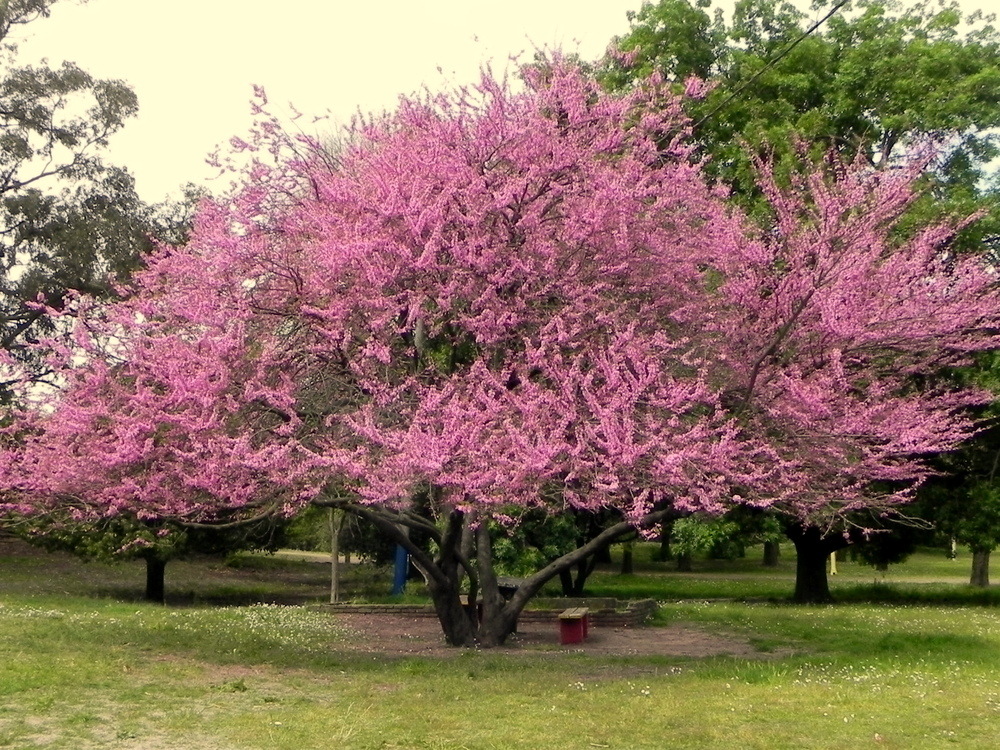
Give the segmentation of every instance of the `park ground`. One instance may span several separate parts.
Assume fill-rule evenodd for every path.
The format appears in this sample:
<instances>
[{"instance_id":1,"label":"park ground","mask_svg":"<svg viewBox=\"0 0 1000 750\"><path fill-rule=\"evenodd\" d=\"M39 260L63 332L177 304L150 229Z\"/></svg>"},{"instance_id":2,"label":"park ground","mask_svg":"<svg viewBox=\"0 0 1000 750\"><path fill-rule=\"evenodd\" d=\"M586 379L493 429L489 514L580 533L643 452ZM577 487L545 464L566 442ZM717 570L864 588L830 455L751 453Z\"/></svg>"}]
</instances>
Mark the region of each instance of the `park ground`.
<instances>
[{"instance_id":1,"label":"park ground","mask_svg":"<svg viewBox=\"0 0 1000 750\"><path fill-rule=\"evenodd\" d=\"M693 573L679 574L640 555L637 573L622 577L615 564L597 573L590 589L594 595L657 599L662 605L650 624L636 628L596 628L586 644L560 647L553 622L527 622L503 649L471 651L443 647L437 623L429 618L333 613L324 606L329 569L321 563L275 557L177 562L168 567L166 606L141 602L142 569L138 563L107 566L34 550L8 538L0 542L0 747L212 750L235 748L835 748L995 748L1000 734L1000 613L992 590L982 593L964 586L969 563L925 550L878 582L872 569L844 561L832 586L841 603L816 608L786 604L795 563L789 548L777 569L762 569L752 555L740 561L698 561ZM389 572L353 565L345 582L346 596L370 595L388 584Z\"/></svg>"}]
</instances>

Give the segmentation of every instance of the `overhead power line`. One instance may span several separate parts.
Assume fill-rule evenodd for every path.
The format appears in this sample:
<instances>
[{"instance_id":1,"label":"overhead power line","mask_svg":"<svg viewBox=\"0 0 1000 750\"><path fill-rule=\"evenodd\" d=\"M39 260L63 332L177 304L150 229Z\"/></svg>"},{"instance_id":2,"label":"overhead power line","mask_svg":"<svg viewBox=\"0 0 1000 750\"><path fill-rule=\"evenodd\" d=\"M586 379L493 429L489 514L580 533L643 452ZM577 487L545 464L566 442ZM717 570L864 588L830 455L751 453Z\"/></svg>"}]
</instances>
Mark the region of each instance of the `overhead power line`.
<instances>
[{"instance_id":1,"label":"overhead power line","mask_svg":"<svg viewBox=\"0 0 1000 750\"><path fill-rule=\"evenodd\" d=\"M697 128L714 116L745 90L762 75L792 51L796 46L813 33L851 0L839 0L826 14L776 55L765 63L763 67L741 85L719 104L695 123L693 128Z\"/></svg>"}]
</instances>

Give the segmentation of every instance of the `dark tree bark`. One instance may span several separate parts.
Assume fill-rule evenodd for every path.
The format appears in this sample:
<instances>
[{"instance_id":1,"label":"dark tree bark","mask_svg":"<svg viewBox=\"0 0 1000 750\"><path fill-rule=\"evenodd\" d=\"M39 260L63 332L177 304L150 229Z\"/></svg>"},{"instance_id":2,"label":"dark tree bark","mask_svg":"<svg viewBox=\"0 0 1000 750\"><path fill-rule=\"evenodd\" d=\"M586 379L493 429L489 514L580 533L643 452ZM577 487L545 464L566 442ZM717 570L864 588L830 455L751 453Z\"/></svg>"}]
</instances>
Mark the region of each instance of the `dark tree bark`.
<instances>
[{"instance_id":1,"label":"dark tree bark","mask_svg":"<svg viewBox=\"0 0 1000 750\"><path fill-rule=\"evenodd\" d=\"M848 545L848 540L837 534L826 534L818 527L795 524L788 527L785 532L795 545L797 557L795 589L792 600L801 603L823 603L832 601L828 583L827 564L830 554Z\"/></svg>"},{"instance_id":2,"label":"dark tree bark","mask_svg":"<svg viewBox=\"0 0 1000 750\"><path fill-rule=\"evenodd\" d=\"M634 573L634 545L630 542L626 542L623 546L621 572L622 575L628 575Z\"/></svg>"},{"instance_id":3,"label":"dark tree bark","mask_svg":"<svg viewBox=\"0 0 1000 750\"><path fill-rule=\"evenodd\" d=\"M599 561L601 554L595 554L580 561L570 568L560 571L558 575L560 582L563 596L572 597L579 597L584 595L586 582L595 569Z\"/></svg>"},{"instance_id":4,"label":"dark tree bark","mask_svg":"<svg viewBox=\"0 0 1000 750\"><path fill-rule=\"evenodd\" d=\"M467 606L463 606L460 592L463 570L461 563L460 547L466 525L465 513L453 510L449 515L446 529L439 542L440 552L437 560L420 560L414 557L414 564L423 569L447 644L455 646L474 646L477 640L478 613L476 605L479 580L470 575L470 591ZM408 540L404 546L412 546L407 535L400 531L400 536Z\"/></svg>"},{"instance_id":5,"label":"dark tree bark","mask_svg":"<svg viewBox=\"0 0 1000 750\"><path fill-rule=\"evenodd\" d=\"M763 565L766 567L777 567L779 563L780 553L780 544L776 541L765 541L763 548Z\"/></svg>"},{"instance_id":6,"label":"dark tree bark","mask_svg":"<svg viewBox=\"0 0 1000 750\"><path fill-rule=\"evenodd\" d=\"M673 519L668 519L660 524L659 541L660 544L656 560L663 562L672 559L672 552L670 546L670 541L673 525Z\"/></svg>"},{"instance_id":7,"label":"dark tree bark","mask_svg":"<svg viewBox=\"0 0 1000 750\"><path fill-rule=\"evenodd\" d=\"M574 582L572 574L570 570L564 570L559 572L558 576L563 596L573 596L574 586Z\"/></svg>"},{"instance_id":8,"label":"dark tree bark","mask_svg":"<svg viewBox=\"0 0 1000 750\"><path fill-rule=\"evenodd\" d=\"M972 569L970 580L970 585L984 588L990 586L989 577L989 565L991 549L973 549Z\"/></svg>"},{"instance_id":9,"label":"dark tree bark","mask_svg":"<svg viewBox=\"0 0 1000 750\"><path fill-rule=\"evenodd\" d=\"M481 646L490 647L502 645L510 634L514 632L521 609L510 606L500 593L497 579L493 569L492 542L488 523L480 523L476 531L477 564L482 592L482 620L479 625L478 641Z\"/></svg>"},{"instance_id":10,"label":"dark tree bark","mask_svg":"<svg viewBox=\"0 0 1000 750\"><path fill-rule=\"evenodd\" d=\"M146 571L145 600L163 604L165 600L165 569L167 562L159 557L153 556L144 558L146 565Z\"/></svg>"}]
</instances>

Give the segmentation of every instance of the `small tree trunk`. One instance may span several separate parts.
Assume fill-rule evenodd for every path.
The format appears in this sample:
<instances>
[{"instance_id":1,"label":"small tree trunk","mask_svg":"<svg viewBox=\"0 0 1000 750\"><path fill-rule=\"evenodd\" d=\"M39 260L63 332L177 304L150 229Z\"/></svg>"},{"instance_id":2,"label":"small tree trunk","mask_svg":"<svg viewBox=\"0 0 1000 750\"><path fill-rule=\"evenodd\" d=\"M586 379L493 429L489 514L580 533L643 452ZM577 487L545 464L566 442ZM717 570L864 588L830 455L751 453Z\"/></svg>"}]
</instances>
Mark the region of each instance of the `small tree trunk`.
<instances>
[{"instance_id":1,"label":"small tree trunk","mask_svg":"<svg viewBox=\"0 0 1000 750\"><path fill-rule=\"evenodd\" d=\"M656 560L663 562L672 559L672 552L670 546L670 540L673 524L673 520L667 520L660 524L659 540L660 544Z\"/></svg>"},{"instance_id":2,"label":"small tree trunk","mask_svg":"<svg viewBox=\"0 0 1000 750\"><path fill-rule=\"evenodd\" d=\"M500 592L494 569L492 553L492 541L488 524L482 522L476 530L476 556L483 601L482 619L479 624L479 644L486 648L502 645L510 634L514 632L521 607L516 603L505 601Z\"/></svg>"},{"instance_id":3,"label":"small tree trunk","mask_svg":"<svg viewBox=\"0 0 1000 750\"><path fill-rule=\"evenodd\" d=\"M145 598L148 601L162 604L165 600L165 573L166 561L155 556L145 557L146 569L146 575Z\"/></svg>"},{"instance_id":4,"label":"small tree trunk","mask_svg":"<svg viewBox=\"0 0 1000 750\"><path fill-rule=\"evenodd\" d=\"M561 570L558 575L562 591L562 595L568 597L573 596L574 586L573 576L570 570L566 569L567 570Z\"/></svg>"},{"instance_id":5,"label":"small tree trunk","mask_svg":"<svg viewBox=\"0 0 1000 750\"><path fill-rule=\"evenodd\" d=\"M629 575L634 573L634 543L630 541L623 543L623 546L621 573L623 575Z\"/></svg>"},{"instance_id":6,"label":"small tree trunk","mask_svg":"<svg viewBox=\"0 0 1000 750\"><path fill-rule=\"evenodd\" d=\"M676 561L676 569L680 572L692 572L692 556L688 553L680 553L675 555Z\"/></svg>"},{"instance_id":7,"label":"small tree trunk","mask_svg":"<svg viewBox=\"0 0 1000 750\"><path fill-rule=\"evenodd\" d=\"M576 577L571 588L570 596L580 597L585 595L585 585L590 576L596 568L598 561L598 557L596 554L581 560L576 566Z\"/></svg>"},{"instance_id":8,"label":"small tree trunk","mask_svg":"<svg viewBox=\"0 0 1000 750\"><path fill-rule=\"evenodd\" d=\"M970 580L970 585L984 588L990 586L989 577L989 565L991 549L973 549L973 553L972 568Z\"/></svg>"},{"instance_id":9,"label":"small tree trunk","mask_svg":"<svg viewBox=\"0 0 1000 750\"><path fill-rule=\"evenodd\" d=\"M777 567L779 563L780 553L780 544L776 541L765 541L763 551L763 565L766 567Z\"/></svg>"},{"instance_id":10,"label":"small tree trunk","mask_svg":"<svg viewBox=\"0 0 1000 750\"><path fill-rule=\"evenodd\" d=\"M339 602L340 574L339 551L341 531L343 526L345 511L330 507L328 516L331 545L331 570L330 603L333 604Z\"/></svg>"}]
</instances>

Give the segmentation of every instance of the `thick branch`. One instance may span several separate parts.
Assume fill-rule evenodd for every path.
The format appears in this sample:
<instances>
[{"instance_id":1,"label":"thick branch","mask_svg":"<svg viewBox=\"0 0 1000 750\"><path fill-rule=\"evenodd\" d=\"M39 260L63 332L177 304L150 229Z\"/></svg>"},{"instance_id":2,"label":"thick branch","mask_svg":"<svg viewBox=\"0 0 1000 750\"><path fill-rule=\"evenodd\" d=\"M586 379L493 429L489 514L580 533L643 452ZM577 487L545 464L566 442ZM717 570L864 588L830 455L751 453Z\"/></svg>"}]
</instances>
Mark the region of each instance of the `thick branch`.
<instances>
[{"instance_id":1,"label":"thick branch","mask_svg":"<svg viewBox=\"0 0 1000 750\"><path fill-rule=\"evenodd\" d=\"M559 558L537 572L524 581L510 601L510 605L520 609L549 581L561 572L569 569L581 561L594 554L623 536L637 529L649 527L669 516L672 511L668 508L649 513L634 523L624 521L607 528L586 544Z\"/></svg>"},{"instance_id":2,"label":"thick branch","mask_svg":"<svg viewBox=\"0 0 1000 750\"><path fill-rule=\"evenodd\" d=\"M329 502L325 503L315 503L332 507L340 507L367 520L395 543L406 549L415 565L429 577L434 579L438 584L443 586L448 584L447 577L433 559L403 532L400 527L401 521L397 522L386 516L379 510L358 504Z\"/></svg>"},{"instance_id":3,"label":"thick branch","mask_svg":"<svg viewBox=\"0 0 1000 750\"><path fill-rule=\"evenodd\" d=\"M386 522L398 525L402 525L414 530L418 530L429 534L436 543L441 544L441 532L433 522L414 513L362 505L338 498L317 498L312 501L312 505L319 507L330 507L337 508L366 517L365 513L379 513ZM363 507L365 514L360 512Z\"/></svg>"}]
</instances>

